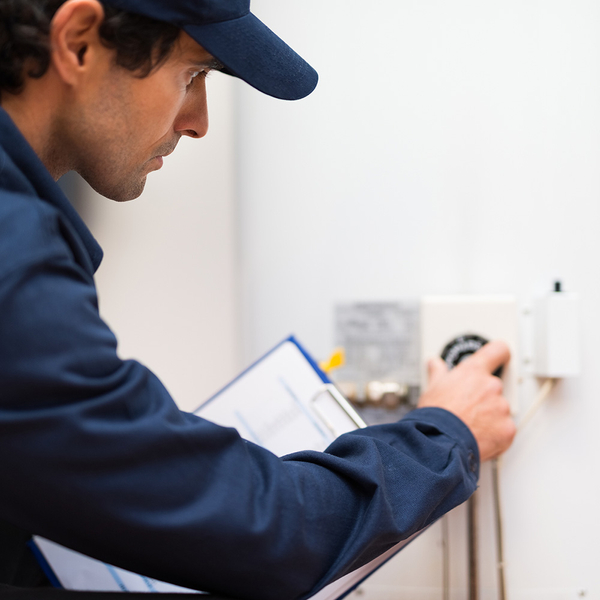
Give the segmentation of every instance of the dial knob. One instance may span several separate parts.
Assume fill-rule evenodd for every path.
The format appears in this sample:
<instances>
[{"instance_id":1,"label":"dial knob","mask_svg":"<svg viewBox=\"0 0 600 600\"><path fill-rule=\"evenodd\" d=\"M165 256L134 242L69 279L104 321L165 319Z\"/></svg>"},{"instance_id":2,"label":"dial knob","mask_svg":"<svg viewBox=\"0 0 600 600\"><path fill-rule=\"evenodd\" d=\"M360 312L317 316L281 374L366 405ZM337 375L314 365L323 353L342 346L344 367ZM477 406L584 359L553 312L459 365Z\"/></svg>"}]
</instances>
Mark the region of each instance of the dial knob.
<instances>
[{"instance_id":1,"label":"dial knob","mask_svg":"<svg viewBox=\"0 0 600 600\"><path fill-rule=\"evenodd\" d=\"M447 344L441 353L441 357L445 362L449 369L452 369L469 356L488 343L488 340L480 336L473 334L468 334L457 337ZM493 374L499 378L502 374L502 367L499 367Z\"/></svg>"}]
</instances>

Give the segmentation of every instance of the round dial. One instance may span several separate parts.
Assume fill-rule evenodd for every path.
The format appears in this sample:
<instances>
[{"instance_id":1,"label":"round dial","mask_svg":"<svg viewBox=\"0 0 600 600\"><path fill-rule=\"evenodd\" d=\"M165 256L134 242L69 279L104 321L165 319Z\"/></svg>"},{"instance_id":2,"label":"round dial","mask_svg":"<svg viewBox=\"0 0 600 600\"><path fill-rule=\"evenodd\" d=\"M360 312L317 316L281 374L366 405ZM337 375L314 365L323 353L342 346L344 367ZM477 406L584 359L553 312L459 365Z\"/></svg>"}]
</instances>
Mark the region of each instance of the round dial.
<instances>
[{"instance_id":1,"label":"round dial","mask_svg":"<svg viewBox=\"0 0 600 600\"><path fill-rule=\"evenodd\" d=\"M483 346L488 343L488 340L480 336L473 334L467 334L458 337L447 344L441 353L441 357L445 362L450 370L478 350ZM500 377L502 373L502 366L494 372L494 375Z\"/></svg>"}]
</instances>

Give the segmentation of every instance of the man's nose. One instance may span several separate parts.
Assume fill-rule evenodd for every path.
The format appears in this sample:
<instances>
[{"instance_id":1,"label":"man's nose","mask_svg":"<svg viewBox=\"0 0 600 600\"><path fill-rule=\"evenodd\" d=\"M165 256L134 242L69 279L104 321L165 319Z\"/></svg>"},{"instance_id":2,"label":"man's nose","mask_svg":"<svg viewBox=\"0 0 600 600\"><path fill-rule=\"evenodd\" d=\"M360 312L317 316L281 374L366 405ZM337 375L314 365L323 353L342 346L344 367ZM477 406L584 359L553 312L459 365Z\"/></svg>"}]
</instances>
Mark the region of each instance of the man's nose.
<instances>
[{"instance_id":1,"label":"man's nose","mask_svg":"<svg viewBox=\"0 0 600 600\"><path fill-rule=\"evenodd\" d=\"M175 131L182 135L194 138L202 138L207 134L209 125L207 99L205 80L199 80L194 82L193 88L190 91L175 122Z\"/></svg>"}]
</instances>

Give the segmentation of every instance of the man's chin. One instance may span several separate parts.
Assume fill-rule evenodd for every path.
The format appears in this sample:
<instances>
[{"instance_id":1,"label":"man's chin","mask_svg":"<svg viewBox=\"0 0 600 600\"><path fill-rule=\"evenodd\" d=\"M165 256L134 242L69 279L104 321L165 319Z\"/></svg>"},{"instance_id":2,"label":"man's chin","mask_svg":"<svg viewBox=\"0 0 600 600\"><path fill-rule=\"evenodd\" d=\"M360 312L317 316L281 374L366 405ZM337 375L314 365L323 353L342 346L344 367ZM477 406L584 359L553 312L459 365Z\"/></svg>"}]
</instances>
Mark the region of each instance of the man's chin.
<instances>
[{"instance_id":1,"label":"man's chin","mask_svg":"<svg viewBox=\"0 0 600 600\"><path fill-rule=\"evenodd\" d=\"M97 182L89 181L88 182L95 191L106 198L119 202L127 202L139 198L143 192L146 184L147 176L144 176L142 179L135 182L128 182L113 186L108 186L105 184L97 184Z\"/></svg>"},{"instance_id":2,"label":"man's chin","mask_svg":"<svg viewBox=\"0 0 600 600\"><path fill-rule=\"evenodd\" d=\"M147 177L144 175L143 179L136 184L116 195L112 199L118 202L125 202L133 200L139 198L142 194L145 188Z\"/></svg>"}]
</instances>

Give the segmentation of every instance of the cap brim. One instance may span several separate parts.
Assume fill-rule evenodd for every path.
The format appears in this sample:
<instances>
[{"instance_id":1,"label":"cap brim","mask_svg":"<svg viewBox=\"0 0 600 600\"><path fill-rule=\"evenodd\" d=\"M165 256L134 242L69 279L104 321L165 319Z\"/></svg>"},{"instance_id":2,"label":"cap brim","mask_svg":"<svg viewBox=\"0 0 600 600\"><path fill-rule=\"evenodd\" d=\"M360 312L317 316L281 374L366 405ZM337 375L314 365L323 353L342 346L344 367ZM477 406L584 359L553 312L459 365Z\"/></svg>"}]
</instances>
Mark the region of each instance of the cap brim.
<instances>
[{"instance_id":1,"label":"cap brim","mask_svg":"<svg viewBox=\"0 0 600 600\"><path fill-rule=\"evenodd\" d=\"M187 25L183 28L188 34L224 65L229 73L243 80L261 92L280 99L295 100L309 95L317 86L318 76L315 70L252 13L249 13L243 17L228 21L203 25Z\"/></svg>"}]
</instances>

